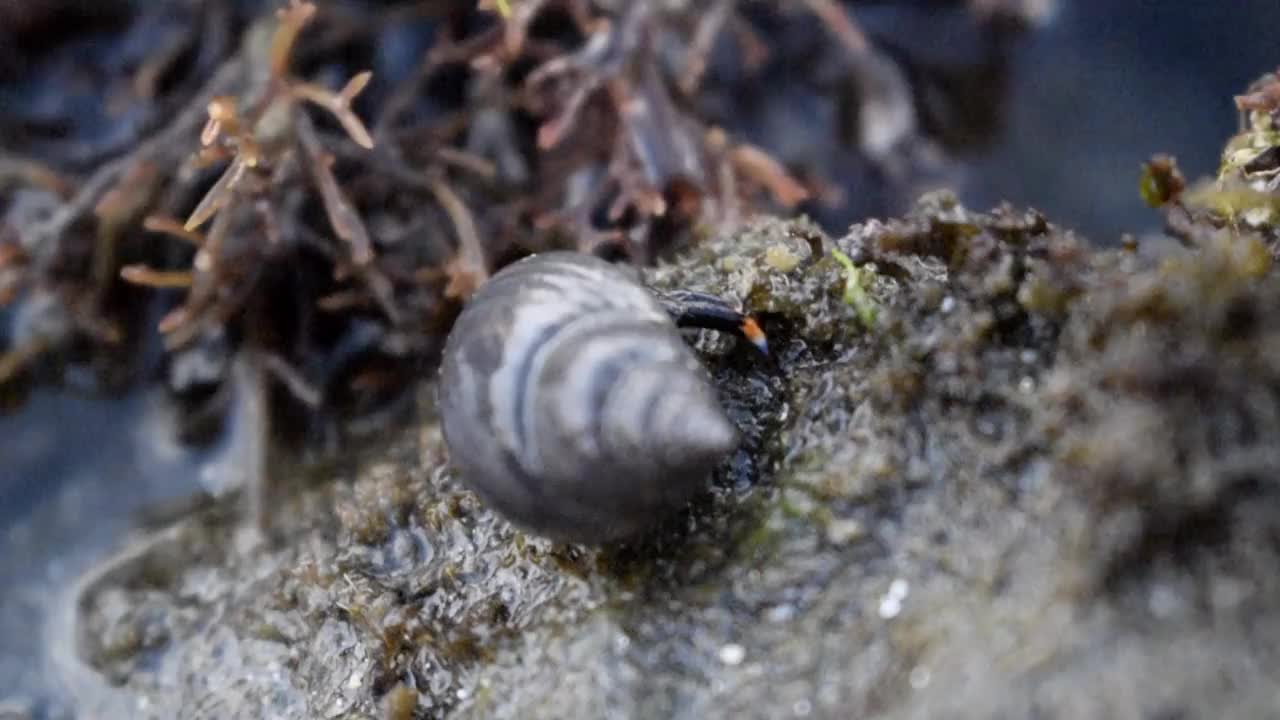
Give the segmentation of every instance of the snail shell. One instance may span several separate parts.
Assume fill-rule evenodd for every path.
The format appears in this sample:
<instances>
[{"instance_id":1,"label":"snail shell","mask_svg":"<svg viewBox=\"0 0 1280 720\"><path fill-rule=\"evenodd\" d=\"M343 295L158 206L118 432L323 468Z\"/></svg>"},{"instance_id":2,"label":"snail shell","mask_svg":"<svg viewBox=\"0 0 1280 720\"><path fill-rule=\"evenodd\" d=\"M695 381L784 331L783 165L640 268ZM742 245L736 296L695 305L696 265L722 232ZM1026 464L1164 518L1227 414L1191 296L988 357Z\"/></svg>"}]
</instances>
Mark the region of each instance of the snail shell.
<instances>
[{"instance_id":1,"label":"snail shell","mask_svg":"<svg viewBox=\"0 0 1280 720\"><path fill-rule=\"evenodd\" d=\"M712 468L736 446L737 436L702 368L661 303L647 289L613 265L589 255L551 251L513 263L483 284L460 315L446 343L438 393L443 433L452 462L471 489L517 526L561 541L600 542L633 534L654 521L656 515L686 502L706 481Z\"/></svg>"}]
</instances>

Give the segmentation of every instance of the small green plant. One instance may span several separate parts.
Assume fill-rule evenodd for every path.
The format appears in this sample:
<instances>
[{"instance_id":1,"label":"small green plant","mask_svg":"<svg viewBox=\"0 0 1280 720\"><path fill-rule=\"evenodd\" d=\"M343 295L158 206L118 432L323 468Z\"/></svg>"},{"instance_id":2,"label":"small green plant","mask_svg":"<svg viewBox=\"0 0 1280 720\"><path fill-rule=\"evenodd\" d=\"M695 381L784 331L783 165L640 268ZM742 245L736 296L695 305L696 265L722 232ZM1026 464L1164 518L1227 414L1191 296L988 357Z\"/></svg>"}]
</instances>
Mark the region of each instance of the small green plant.
<instances>
[{"instance_id":1,"label":"small green plant","mask_svg":"<svg viewBox=\"0 0 1280 720\"><path fill-rule=\"evenodd\" d=\"M843 298L844 303L854 308L860 320L866 328L874 327L878 313L877 303L870 296L866 288L875 274L857 266L849 256L837 249L832 249L832 256L841 264L845 271L845 286Z\"/></svg>"}]
</instances>

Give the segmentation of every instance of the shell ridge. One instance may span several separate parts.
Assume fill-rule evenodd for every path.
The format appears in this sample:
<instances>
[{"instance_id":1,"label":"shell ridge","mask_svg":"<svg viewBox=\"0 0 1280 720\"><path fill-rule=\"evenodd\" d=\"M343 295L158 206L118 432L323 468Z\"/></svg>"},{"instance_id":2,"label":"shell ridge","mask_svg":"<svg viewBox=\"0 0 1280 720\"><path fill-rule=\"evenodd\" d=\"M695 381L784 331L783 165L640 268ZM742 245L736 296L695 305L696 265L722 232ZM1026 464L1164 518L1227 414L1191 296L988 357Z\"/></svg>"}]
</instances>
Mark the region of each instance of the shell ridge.
<instances>
[{"instance_id":1,"label":"shell ridge","mask_svg":"<svg viewBox=\"0 0 1280 720\"><path fill-rule=\"evenodd\" d=\"M650 363L667 361L678 352L679 346L667 342L665 328L635 318L621 310L589 316L563 330L555 348L550 348L537 375L540 391L550 393L560 401L550 406L558 425L555 429L582 460L593 463L610 458L599 443L604 399L613 384L629 370Z\"/></svg>"}]
</instances>

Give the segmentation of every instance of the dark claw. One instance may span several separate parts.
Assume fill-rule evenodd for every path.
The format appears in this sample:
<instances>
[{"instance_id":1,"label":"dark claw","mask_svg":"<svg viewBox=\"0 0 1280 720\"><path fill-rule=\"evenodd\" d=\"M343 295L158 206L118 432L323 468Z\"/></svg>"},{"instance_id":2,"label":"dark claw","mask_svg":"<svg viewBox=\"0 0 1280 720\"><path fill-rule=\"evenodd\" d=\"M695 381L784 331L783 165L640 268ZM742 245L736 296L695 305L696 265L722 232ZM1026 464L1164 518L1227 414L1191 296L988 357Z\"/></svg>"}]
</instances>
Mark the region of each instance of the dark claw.
<instances>
[{"instance_id":1,"label":"dark claw","mask_svg":"<svg viewBox=\"0 0 1280 720\"><path fill-rule=\"evenodd\" d=\"M659 295L660 300L678 327L702 328L732 333L747 340L761 352L768 355L767 338L755 318L740 311L721 298L713 295L685 290L678 290Z\"/></svg>"}]
</instances>

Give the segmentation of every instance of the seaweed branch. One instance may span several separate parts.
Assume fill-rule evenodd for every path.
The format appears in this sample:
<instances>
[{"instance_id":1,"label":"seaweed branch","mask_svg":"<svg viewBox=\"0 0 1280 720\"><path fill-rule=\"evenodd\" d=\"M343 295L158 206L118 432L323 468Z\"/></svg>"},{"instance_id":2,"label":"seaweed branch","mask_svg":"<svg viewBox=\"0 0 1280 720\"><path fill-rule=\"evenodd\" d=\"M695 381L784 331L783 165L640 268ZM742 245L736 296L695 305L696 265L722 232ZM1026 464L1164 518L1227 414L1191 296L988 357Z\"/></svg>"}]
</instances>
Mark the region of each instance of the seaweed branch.
<instances>
[{"instance_id":1,"label":"seaweed branch","mask_svg":"<svg viewBox=\"0 0 1280 720\"><path fill-rule=\"evenodd\" d=\"M118 97L103 95L103 106L139 108L152 139L139 142L128 125L86 148L77 136L0 161L0 203L0 298L25 320L4 342L16 378L41 357L83 347L128 359L141 344L158 343L167 351L166 382L181 401L197 407L211 385L237 381L229 369L240 352L255 352L275 412L295 412L297 422L272 424L274 432L325 435L336 414L379 405L432 364L461 302L502 265L524 254L563 246L643 265L733 228L754 212L806 212L847 224L842 208L874 194L840 186L850 167L869 167L907 195L918 162L946 160L916 105L926 90L933 109L941 82L914 87L930 71L883 49L844 1L679 3L548 0L359 4L277 0L281 8L259 19L247 5L217 1L138 11L128 19L147 51L122 67ZM947 0L970 13L998 60L1010 16L1026 16L1040 0ZM793 91L806 98L828 93L837 112L820 127L775 126L792 111ZM780 68L836 73L796 88L777 86ZM1269 91L1258 87L1239 101L1257 114L1271 107ZM5 108L0 122L21 124L23 108ZM208 376L175 371L193 356ZM85 158L107 159L88 172ZM74 106L60 122L74 127Z\"/></svg>"}]
</instances>

